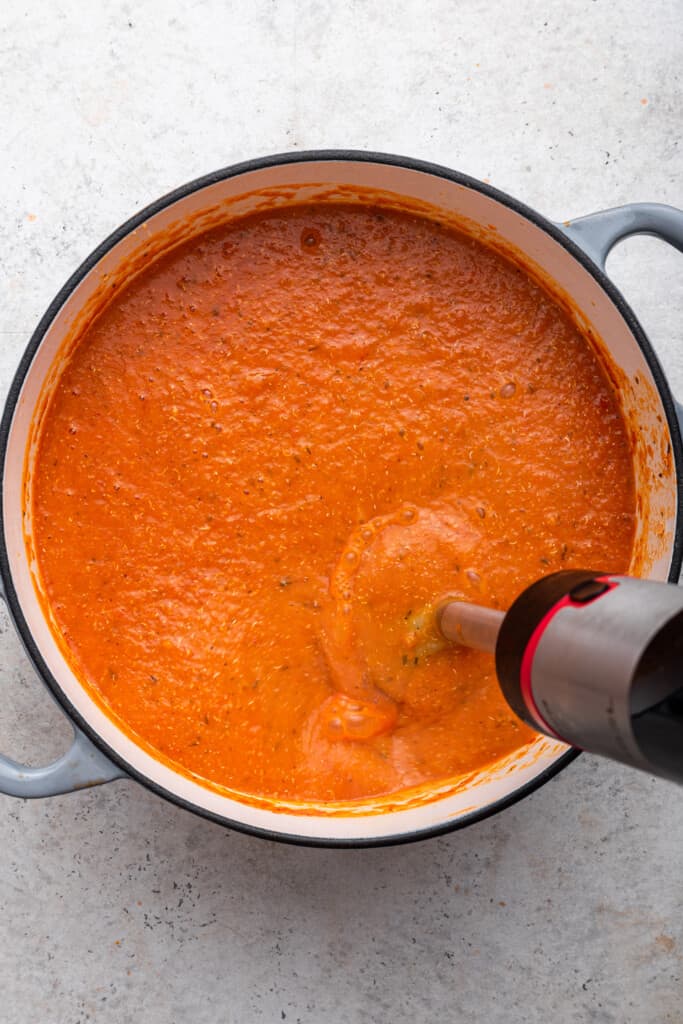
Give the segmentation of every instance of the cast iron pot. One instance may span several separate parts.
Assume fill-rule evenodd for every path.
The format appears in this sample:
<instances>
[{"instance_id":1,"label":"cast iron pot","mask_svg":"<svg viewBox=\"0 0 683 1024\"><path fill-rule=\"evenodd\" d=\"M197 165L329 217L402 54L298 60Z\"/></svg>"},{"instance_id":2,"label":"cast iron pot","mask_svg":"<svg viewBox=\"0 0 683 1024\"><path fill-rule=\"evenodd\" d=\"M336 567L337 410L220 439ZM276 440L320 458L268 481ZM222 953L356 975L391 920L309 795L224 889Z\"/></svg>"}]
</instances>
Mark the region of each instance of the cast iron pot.
<instances>
[{"instance_id":1,"label":"cast iron pot","mask_svg":"<svg viewBox=\"0 0 683 1024\"><path fill-rule=\"evenodd\" d=\"M72 748L53 764L33 769L0 757L0 792L20 797L44 797L123 778L133 779L166 798L207 818L260 836L299 843L344 846L378 845L418 839L468 825L505 807L542 785L570 762L577 752L541 737L531 750L481 774L460 791L450 786L435 787L428 801L375 800L332 813L325 807L272 804L257 807L201 785L151 756L102 711L76 677L58 647L35 591L24 535L23 474L32 419L68 329L107 276L115 278L121 262L154 249L154 242L174 224L189 237L219 211L227 218L253 209L253 193L286 194L289 200L314 199L340 186L378 190L409 201L427 204L438 216L463 218L476 232L514 252L572 306L586 328L592 332L619 389L622 406L635 438L635 468L638 492L638 522L634 568L653 579L677 581L681 564L682 525L678 509L683 459L677 409L656 356L631 310L603 271L607 255L616 242L637 232L657 235L683 251L683 212L659 204L636 204L593 214L570 223L555 224L490 186L443 167L397 156L351 151L324 151L280 155L239 164L198 179L158 200L119 228L90 255L57 295L33 334L8 394L1 427L2 527L0 534L0 570L8 609L37 672L75 727Z\"/></svg>"}]
</instances>

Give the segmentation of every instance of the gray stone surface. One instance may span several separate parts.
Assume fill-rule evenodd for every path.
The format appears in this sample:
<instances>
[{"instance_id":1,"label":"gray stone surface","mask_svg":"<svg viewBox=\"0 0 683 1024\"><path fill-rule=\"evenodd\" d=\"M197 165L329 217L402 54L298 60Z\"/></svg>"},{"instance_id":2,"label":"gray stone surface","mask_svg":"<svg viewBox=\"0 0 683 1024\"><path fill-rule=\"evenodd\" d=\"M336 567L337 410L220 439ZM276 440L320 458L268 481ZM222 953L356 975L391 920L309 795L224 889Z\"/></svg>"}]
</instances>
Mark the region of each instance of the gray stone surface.
<instances>
[{"instance_id":1,"label":"gray stone surface","mask_svg":"<svg viewBox=\"0 0 683 1024\"><path fill-rule=\"evenodd\" d=\"M683 794L672 786L584 756L551 785L500 816L452 836L408 847L360 852L286 848L230 833L173 808L130 782L32 804L0 797L0 1019L8 1024L317 1022L480 1021L484 1024L663 1024L683 1021ZM382 149L433 159L487 179L557 220L635 199L683 204L681 94L681 0L570 0L353 2L106 2L5 0L0 15L1 238L0 285L0 381L5 389L30 331L60 284L102 237L140 206L193 176L243 158L291 148L342 146ZM681 257L651 239L626 243L611 259L610 270L642 318L679 395L683 395L683 269ZM4 615L0 623L0 750L39 763L62 751L70 732L39 686Z\"/></svg>"}]
</instances>

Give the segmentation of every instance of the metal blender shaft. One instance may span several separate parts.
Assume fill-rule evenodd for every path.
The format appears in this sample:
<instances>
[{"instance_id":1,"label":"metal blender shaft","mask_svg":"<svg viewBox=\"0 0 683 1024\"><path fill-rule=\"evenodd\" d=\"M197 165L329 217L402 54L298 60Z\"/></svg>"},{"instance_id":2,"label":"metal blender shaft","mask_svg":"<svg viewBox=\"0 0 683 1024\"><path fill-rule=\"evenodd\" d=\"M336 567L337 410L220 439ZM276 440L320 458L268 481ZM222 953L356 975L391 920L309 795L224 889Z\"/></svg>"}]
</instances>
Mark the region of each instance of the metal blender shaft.
<instances>
[{"instance_id":1,"label":"metal blender shaft","mask_svg":"<svg viewBox=\"0 0 683 1024\"><path fill-rule=\"evenodd\" d=\"M461 645L494 654L499 632L505 616L503 612L466 602L452 601L443 604L437 611L437 627L446 639Z\"/></svg>"},{"instance_id":2,"label":"metal blender shaft","mask_svg":"<svg viewBox=\"0 0 683 1024\"><path fill-rule=\"evenodd\" d=\"M563 570L542 578L523 590L506 613L444 598L436 612L437 626L446 640L493 654L501 692L514 714L532 728L576 747L602 755L683 784L683 587L653 581L584 570Z\"/></svg>"}]
</instances>

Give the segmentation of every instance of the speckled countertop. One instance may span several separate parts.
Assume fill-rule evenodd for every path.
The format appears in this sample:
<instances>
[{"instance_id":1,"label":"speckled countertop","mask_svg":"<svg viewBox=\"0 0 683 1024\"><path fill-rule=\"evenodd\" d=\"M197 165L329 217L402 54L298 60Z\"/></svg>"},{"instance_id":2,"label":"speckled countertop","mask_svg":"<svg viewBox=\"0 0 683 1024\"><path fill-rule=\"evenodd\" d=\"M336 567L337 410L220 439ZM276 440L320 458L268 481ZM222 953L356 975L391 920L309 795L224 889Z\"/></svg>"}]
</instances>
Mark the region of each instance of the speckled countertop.
<instances>
[{"instance_id":1,"label":"speckled countertop","mask_svg":"<svg viewBox=\"0 0 683 1024\"><path fill-rule=\"evenodd\" d=\"M0 797L1 868L0 1017L7 1024L150 1024L423 1022L661 1024L683 1021L683 794L672 786L584 755L545 789L499 816L460 833L408 847L354 852L293 849L230 833L176 809L128 781L34 804ZM496 184L556 220L635 199L683 204L682 118L683 10L679 0L612 2L604 0L524 0L502 3L408 0L402 4L284 0L250 2L6 2L0 14L2 258L0 262L0 383L5 390L26 340L55 291L89 251L130 213L177 184L232 161L286 149L338 146L387 150L439 161ZM652 239L634 239L614 254L608 267L648 329L678 395L683 395L683 279L681 257ZM70 732L35 678L4 613L1 619L0 749L39 764L63 751Z\"/></svg>"}]
</instances>

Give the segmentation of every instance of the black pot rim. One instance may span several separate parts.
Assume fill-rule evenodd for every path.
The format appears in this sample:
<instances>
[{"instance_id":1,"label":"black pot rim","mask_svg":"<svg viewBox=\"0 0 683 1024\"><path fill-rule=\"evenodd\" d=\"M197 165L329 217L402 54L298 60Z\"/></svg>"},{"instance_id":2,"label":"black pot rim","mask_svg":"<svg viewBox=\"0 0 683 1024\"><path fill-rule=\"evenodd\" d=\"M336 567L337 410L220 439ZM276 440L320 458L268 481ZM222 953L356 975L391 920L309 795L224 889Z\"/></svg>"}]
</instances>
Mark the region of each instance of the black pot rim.
<instances>
[{"instance_id":1,"label":"black pot rim","mask_svg":"<svg viewBox=\"0 0 683 1024\"><path fill-rule=\"evenodd\" d=\"M86 258L58 292L33 333L8 391L0 427L0 458L4 494L5 461L12 420L23 383L34 356L59 310L76 287L106 253L132 231L165 208L195 192L229 178L288 163L323 162L363 162L395 166L440 177L483 194L509 208L543 230L566 249L594 278L617 308L637 341L652 374L665 412L671 437L676 473L678 509L683 502L683 450L675 402L658 360L639 322L621 294L604 273L559 227L519 201L483 182L443 166L413 158L369 151L337 149L282 153L241 162L197 178L159 198L126 221L112 233ZM104 754L130 777L158 795L183 808L226 827L274 841L312 847L358 848L388 846L418 841L458 830L494 815L537 790L570 764L579 754L578 750L570 749L545 770L504 798L452 821L419 830L383 837L348 839L302 836L252 826L208 811L167 790L133 768L117 753L109 747L70 702L46 665L24 618L11 576L4 526L4 510L0 502L0 574L9 611L21 640L36 670L66 714ZM678 581L683 555L683 520L677 510L669 576L670 583Z\"/></svg>"}]
</instances>

